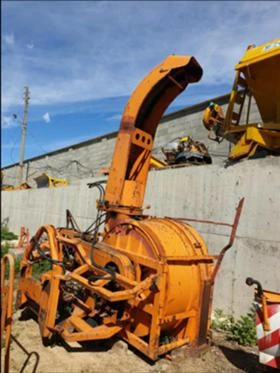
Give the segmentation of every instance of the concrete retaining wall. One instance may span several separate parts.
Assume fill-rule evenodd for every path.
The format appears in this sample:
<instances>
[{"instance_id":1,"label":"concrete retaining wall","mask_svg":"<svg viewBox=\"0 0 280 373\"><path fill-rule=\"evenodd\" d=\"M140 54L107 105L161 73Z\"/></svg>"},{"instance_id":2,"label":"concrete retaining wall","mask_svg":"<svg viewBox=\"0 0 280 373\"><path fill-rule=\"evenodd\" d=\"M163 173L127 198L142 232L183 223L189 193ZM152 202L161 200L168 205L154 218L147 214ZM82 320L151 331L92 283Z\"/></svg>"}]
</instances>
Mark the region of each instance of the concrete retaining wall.
<instances>
[{"instance_id":1,"label":"concrete retaining wall","mask_svg":"<svg viewBox=\"0 0 280 373\"><path fill-rule=\"evenodd\" d=\"M203 166L165 171L154 171L149 180L146 203L152 203L152 209L151 213L159 216L186 217L229 222L233 222L236 206L240 198L245 197L244 207L237 233L237 237L234 245L226 255L220 270L215 288L214 299L214 308L221 308L234 315L245 313L248 309L253 298L253 290L245 284L245 279L249 276L257 279L262 282L264 288L280 292L280 235L279 231L280 211L280 158L268 158L268 159L245 161L226 169L218 166ZM210 225L192 223L198 230L205 240L211 253L218 253L227 242L229 237L224 234L230 231L226 228L220 228Z\"/></svg>"},{"instance_id":2,"label":"concrete retaining wall","mask_svg":"<svg viewBox=\"0 0 280 373\"><path fill-rule=\"evenodd\" d=\"M280 210L280 185L279 181L280 171L280 158L272 157L260 160L248 160L225 169L219 165L197 166L166 170L150 171L145 201L145 205L152 204L150 215L195 218L224 221L232 223L235 212L235 208L240 198L245 196L245 204L238 229L236 242L227 254L220 270L215 288L214 301L214 308L222 308L226 312L236 315L246 313L253 299L253 289L245 285L245 278L250 275L261 281L264 287L276 291L280 291L280 245L279 232ZM2 223L5 219L11 230L18 233L21 225L27 225L33 234L41 224L51 223L56 226L65 226L65 208L71 210L81 228L85 229L91 223L95 216L95 201L99 195L93 190L88 188L86 184L89 180L83 180L65 188L2 192ZM228 239L226 227L220 227L196 224L197 228L205 239L211 253L217 253L226 244Z\"/></svg>"},{"instance_id":3,"label":"concrete retaining wall","mask_svg":"<svg viewBox=\"0 0 280 373\"><path fill-rule=\"evenodd\" d=\"M33 179L44 172L54 177L65 178L71 183L76 180L89 177L94 176L101 167L106 167L110 166L117 134L116 132L99 137L62 149L25 161L23 175L31 186L36 187L36 183ZM159 124L154 143L153 154L162 159L164 158L160 148L175 138L188 135L194 139L204 142L208 148L213 160L214 164L218 164L225 160L229 151L229 144L226 140L219 144L208 139L208 132L204 127L202 123L202 115L204 110L208 105L211 99L164 116ZM18 166L14 165L3 168L5 184L17 185L18 175ZM255 122L260 121L260 117L255 102L252 102L250 121ZM225 114L229 95L212 99L221 105ZM244 123L245 119L246 110L244 110L242 120Z\"/></svg>"}]
</instances>

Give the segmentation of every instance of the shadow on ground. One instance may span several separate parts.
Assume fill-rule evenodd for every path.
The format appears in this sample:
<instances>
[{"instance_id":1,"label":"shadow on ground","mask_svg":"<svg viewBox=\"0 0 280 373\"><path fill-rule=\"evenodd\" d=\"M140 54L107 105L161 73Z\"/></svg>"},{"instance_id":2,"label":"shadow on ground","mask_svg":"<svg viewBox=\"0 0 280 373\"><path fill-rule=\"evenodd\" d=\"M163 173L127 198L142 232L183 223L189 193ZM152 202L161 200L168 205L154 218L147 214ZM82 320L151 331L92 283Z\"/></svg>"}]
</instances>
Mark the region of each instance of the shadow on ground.
<instances>
[{"instance_id":1,"label":"shadow on ground","mask_svg":"<svg viewBox=\"0 0 280 373\"><path fill-rule=\"evenodd\" d=\"M266 366L259 363L259 356L245 351L232 349L228 347L219 345L219 348L230 363L237 368L245 372L252 373L276 373L277 370Z\"/></svg>"},{"instance_id":2,"label":"shadow on ground","mask_svg":"<svg viewBox=\"0 0 280 373\"><path fill-rule=\"evenodd\" d=\"M116 336L106 340L93 341L77 342L77 346L72 346L65 341L64 339L55 334L51 340L41 340L45 346L55 346L55 345L63 347L67 352L73 353L78 352L76 353L87 352L105 352L111 350L118 341L123 341L117 336ZM19 320L22 321L30 320L31 319L37 323L38 323L37 317L33 311L26 307L21 313ZM152 366L156 363L150 359L135 348L133 346L127 345L127 349L131 351L143 360L148 364ZM126 342L123 342L123 345L126 345Z\"/></svg>"},{"instance_id":3,"label":"shadow on ground","mask_svg":"<svg viewBox=\"0 0 280 373\"><path fill-rule=\"evenodd\" d=\"M69 345L66 341L59 337L56 341L56 345L63 347L66 351L71 352L105 352L112 349L117 342L121 341L123 347L127 343L123 341L117 336L107 340L93 341L79 342L78 345L74 347ZM150 359L132 346L128 345L125 347L152 367L156 363Z\"/></svg>"}]
</instances>

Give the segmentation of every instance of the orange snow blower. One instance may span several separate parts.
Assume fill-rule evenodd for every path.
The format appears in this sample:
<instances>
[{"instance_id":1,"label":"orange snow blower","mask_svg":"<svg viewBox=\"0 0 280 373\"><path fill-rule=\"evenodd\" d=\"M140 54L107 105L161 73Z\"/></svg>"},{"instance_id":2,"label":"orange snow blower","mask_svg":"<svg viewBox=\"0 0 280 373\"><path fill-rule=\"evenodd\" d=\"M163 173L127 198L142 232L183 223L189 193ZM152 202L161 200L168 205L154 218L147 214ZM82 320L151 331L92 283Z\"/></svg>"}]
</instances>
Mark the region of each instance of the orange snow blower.
<instances>
[{"instance_id":1,"label":"orange snow blower","mask_svg":"<svg viewBox=\"0 0 280 373\"><path fill-rule=\"evenodd\" d=\"M56 336L68 341L87 341L109 339L116 334L153 360L173 349L183 345L195 348L207 345L214 279L225 253L233 243L243 203L241 199L233 224L217 223L232 228L229 244L217 255L210 255L203 239L193 227L180 219L151 217L143 213L143 202L155 133L162 114L171 102L191 83L199 81L202 75L202 69L194 57L171 55L151 71L138 86L129 99L122 118L106 188L99 181L88 186L99 188L100 196L97 202L97 218L86 231L81 231L69 211L67 211L67 223L65 228L56 228L50 224L42 226L31 240L24 253L21 263L17 306L22 309L28 307L37 315L41 334L45 343L52 343ZM32 273L34 266L44 262L50 265L38 280Z\"/></svg>"}]
</instances>

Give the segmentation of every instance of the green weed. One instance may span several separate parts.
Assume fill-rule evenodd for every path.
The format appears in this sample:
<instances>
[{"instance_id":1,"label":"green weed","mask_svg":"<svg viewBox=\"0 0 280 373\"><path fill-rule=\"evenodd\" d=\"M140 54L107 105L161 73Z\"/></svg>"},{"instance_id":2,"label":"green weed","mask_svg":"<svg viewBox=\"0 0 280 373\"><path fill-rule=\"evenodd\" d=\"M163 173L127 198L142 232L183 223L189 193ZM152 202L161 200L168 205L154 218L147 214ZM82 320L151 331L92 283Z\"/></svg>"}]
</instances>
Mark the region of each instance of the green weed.
<instances>
[{"instance_id":1,"label":"green weed","mask_svg":"<svg viewBox=\"0 0 280 373\"><path fill-rule=\"evenodd\" d=\"M18 239L18 236L12 232L10 232L7 225L6 224L2 225L1 223L1 240L14 240Z\"/></svg>"},{"instance_id":2,"label":"green weed","mask_svg":"<svg viewBox=\"0 0 280 373\"><path fill-rule=\"evenodd\" d=\"M216 309L214 312L213 318L212 319L211 328L218 331L230 331L231 328L234 322L233 316L225 315L221 309Z\"/></svg>"},{"instance_id":3,"label":"green weed","mask_svg":"<svg viewBox=\"0 0 280 373\"><path fill-rule=\"evenodd\" d=\"M238 344L246 346L252 346L256 344L256 334L255 315L255 311L252 307L249 312L245 315L241 316L236 322L232 316L225 315L221 309L215 309L211 325L211 329L225 332L228 340L236 341Z\"/></svg>"},{"instance_id":4,"label":"green weed","mask_svg":"<svg viewBox=\"0 0 280 373\"><path fill-rule=\"evenodd\" d=\"M43 260L37 263L34 263L32 266L32 275L37 279L39 279L42 273L49 271L52 267L51 263L47 260Z\"/></svg>"},{"instance_id":5,"label":"green weed","mask_svg":"<svg viewBox=\"0 0 280 373\"><path fill-rule=\"evenodd\" d=\"M255 311L254 310L250 310L245 316L242 316L232 325L230 339L236 341L238 344L247 346L251 346L255 345L257 340L256 335L255 315Z\"/></svg>"},{"instance_id":6,"label":"green weed","mask_svg":"<svg viewBox=\"0 0 280 373\"><path fill-rule=\"evenodd\" d=\"M6 245L1 245L1 258L8 253L9 249L9 247L6 243Z\"/></svg>"}]
</instances>

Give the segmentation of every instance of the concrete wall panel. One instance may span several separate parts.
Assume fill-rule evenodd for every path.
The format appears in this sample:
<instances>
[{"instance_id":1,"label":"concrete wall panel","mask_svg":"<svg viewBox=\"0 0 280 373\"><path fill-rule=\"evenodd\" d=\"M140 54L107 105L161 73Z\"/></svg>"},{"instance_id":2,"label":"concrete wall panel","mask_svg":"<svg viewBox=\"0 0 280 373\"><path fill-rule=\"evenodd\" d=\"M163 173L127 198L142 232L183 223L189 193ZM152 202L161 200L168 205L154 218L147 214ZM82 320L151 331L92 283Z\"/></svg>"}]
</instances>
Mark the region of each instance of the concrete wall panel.
<instances>
[{"instance_id":1,"label":"concrete wall panel","mask_svg":"<svg viewBox=\"0 0 280 373\"><path fill-rule=\"evenodd\" d=\"M224 168L217 165L185 167L174 169L150 171L149 175L144 206L151 204L151 209L146 212L152 215L191 218L223 221L233 223L236 205L241 197L245 197L244 209L240 221L235 244L226 255L217 279L214 297L214 308L220 308L237 316L247 312L253 299L253 289L245 285L245 278L250 275L261 281L264 287L276 291L280 291L280 239L279 232L280 210L280 185L279 181L280 171L280 158L272 157L266 159L256 160L247 160L230 167ZM41 224L52 224L56 226L65 226L65 209L70 209L81 228L85 230L96 217L95 202L98 197L97 191L87 188L87 182L97 180L92 178L78 181L65 188L2 192L2 219L7 221L10 229L17 233L22 225L28 226L33 235ZM211 253L218 253L223 246L227 243L229 230L225 227L219 227L197 223L193 223L205 240Z\"/></svg>"}]
</instances>

